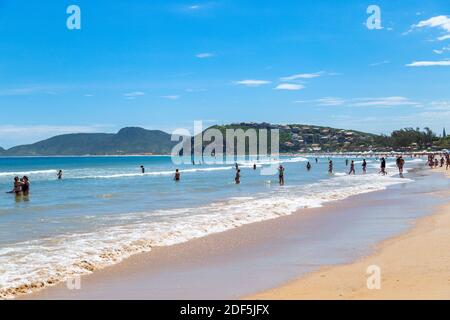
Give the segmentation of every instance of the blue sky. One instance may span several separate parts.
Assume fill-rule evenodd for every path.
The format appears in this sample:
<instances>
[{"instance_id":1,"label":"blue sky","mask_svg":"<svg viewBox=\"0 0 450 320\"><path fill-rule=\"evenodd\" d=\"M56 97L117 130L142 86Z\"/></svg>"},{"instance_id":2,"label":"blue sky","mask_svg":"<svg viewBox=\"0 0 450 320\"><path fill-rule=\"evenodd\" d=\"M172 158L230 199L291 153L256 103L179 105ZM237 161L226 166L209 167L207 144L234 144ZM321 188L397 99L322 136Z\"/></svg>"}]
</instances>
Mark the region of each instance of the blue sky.
<instances>
[{"instance_id":1,"label":"blue sky","mask_svg":"<svg viewBox=\"0 0 450 320\"><path fill-rule=\"evenodd\" d=\"M450 2L446 0L414 1L288 1L168 1L122 0L70 1L0 0L0 146L5 147L32 142L57 134L71 132L114 132L125 126L138 126L169 131L178 128L192 128L194 120L203 120L205 125L246 121L281 123L304 123L356 129L377 133L388 133L393 129L412 126L429 126L439 132L450 122ZM81 8L81 30L70 30L66 27L67 7L74 4ZM367 29L367 6L377 4L381 10L381 29Z\"/></svg>"}]
</instances>

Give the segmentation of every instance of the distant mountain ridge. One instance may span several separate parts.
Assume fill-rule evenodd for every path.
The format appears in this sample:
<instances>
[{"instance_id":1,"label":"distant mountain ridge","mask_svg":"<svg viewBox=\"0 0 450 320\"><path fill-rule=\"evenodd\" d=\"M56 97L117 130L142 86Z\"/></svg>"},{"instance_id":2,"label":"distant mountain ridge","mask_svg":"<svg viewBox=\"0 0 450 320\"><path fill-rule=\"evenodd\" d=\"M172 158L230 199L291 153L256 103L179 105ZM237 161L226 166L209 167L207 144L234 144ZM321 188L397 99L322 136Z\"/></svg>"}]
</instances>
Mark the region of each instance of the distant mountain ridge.
<instances>
[{"instance_id":1,"label":"distant mountain ridge","mask_svg":"<svg viewBox=\"0 0 450 320\"><path fill-rule=\"evenodd\" d=\"M333 152L366 151L370 150L379 151L401 150L406 151L422 150L427 148L441 149L450 147L450 138L439 138L427 128L422 132L417 129L408 128L395 131L389 136L372 134L359 131L312 125L294 124L280 125L265 123L236 123L225 125L217 125L210 127L220 130L225 138L226 129L241 129L245 131L249 129L254 129L258 131L262 129L279 129L279 150L283 153L312 152ZM80 133L59 135L33 144L18 146L6 150L0 147L0 156L65 156L96 155L134 155L157 154L169 154L178 141L171 141L171 134L158 130L149 130L137 127L125 127L115 134L111 133ZM203 148L211 142L203 141Z\"/></svg>"},{"instance_id":2,"label":"distant mountain ridge","mask_svg":"<svg viewBox=\"0 0 450 320\"><path fill-rule=\"evenodd\" d=\"M148 130L136 127L129 127L121 129L117 134L101 133L86 133L66 134L53 137L33 144L17 146L6 150L0 148L0 155L13 156L41 156L74 155L114 155L137 154L168 154L176 143L171 141L171 135L165 132L158 130Z\"/></svg>"}]
</instances>

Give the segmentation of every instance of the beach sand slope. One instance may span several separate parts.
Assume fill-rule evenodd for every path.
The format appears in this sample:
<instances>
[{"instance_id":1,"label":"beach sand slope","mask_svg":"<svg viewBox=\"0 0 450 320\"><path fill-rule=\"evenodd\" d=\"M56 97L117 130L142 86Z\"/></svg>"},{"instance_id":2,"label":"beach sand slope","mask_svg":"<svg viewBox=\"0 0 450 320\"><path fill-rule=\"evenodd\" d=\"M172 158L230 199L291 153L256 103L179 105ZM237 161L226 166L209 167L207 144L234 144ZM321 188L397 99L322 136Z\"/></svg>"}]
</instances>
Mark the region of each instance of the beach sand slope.
<instances>
[{"instance_id":1,"label":"beach sand slope","mask_svg":"<svg viewBox=\"0 0 450 320\"><path fill-rule=\"evenodd\" d=\"M449 197L449 203L436 209L436 213L430 216L418 220L416 226L409 232L381 243L374 254L355 263L339 266L330 266L313 273L280 287L245 298L248 299L367 299L450 299L450 192L439 196ZM379 266L381 285L379 289L368 289L367 281L370 277L369 284L374 284L374 273L368 273L368 266Z\"/></svg>"}]
</instances>

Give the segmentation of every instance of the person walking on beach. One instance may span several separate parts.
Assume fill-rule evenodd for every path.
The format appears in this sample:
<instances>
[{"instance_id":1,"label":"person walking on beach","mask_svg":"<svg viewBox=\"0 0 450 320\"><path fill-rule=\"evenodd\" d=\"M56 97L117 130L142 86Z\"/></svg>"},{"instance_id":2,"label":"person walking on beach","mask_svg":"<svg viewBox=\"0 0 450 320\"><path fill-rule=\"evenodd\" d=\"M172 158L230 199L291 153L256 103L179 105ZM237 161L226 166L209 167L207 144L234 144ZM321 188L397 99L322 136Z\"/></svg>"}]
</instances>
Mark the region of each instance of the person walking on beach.
<instances>
[{"instance_id":1,"label":"person walking on beach","mask_svg":"<svg viewBox=\"0 0 450 320\"><path fill-rule=\"evenodd\" d=\"M59 180L61 180L63 175L63 171L61 170L59 170L57 174L58 181Z\"/></svg>"},{"instance_id":2,"label":"person walking on beach","mask_svg":"<svg viewBox=\"0 0 450 320\"><path fill-rule=\"evenodd\" d=\"M329 160L329 165L328 172L331 176L333 173L333 164L332 160Z\"/></svg>"},{"instance_id":3,"label":"person walking on beach","mask_svg":"<svg viewBox=\"0 0 450 320\"><path fill-rule=\"evenodd\" d=\"M176 168L175 177L174 175L174 180L178 182L179 180L180 182L181 176L181 175L178 168L177 170Z\"/></svg>"},{"instance_id":4,"label":"person walking on beach","mask_svg":"<svg viewBox=\"0 0 450 320\"><path fill-rule=\"evenodd\" d=\"M235 182L236 184L240 184L240 177L241 177L240 173L240 169L237 169L236 172L235 178Z\"/></svg>"},{"instance_id":5,"label":"person walking on beach","mask_svg":"<svg viewBox=\"0 0 450 320\"><path fill-rule=\"evenodd\" d=\"M367 163L365 159L363 159L362 167L363 171L363 174L366 174L367 170Z\"/></svg>"},{"instance_id":6,"label":"person walking on beach","mask_svg":"<svg viewBox=\"0 0 450 320\"><path fill-rule=\"evenodd\" d=\"M285 170L283 166L281 165L280 165L278 170L279 172L279 183L280 185L284 185L285 181L284 180L284 176Z\"/></svg>"},{"instance_id":7,"label":"person walking on beach","mask_svg":"<svg viewBox=\"0 0 450 320\"><path fill-rule=\"evenodd\" d=\"M309 172L311 169L311 165L309 161L308 160L306 167Z\"/></svg>"},{"instance_id":8,"label":"person walking on beach","mask_svg":"<svg viewBox=\"0 0 450 320\"><path fill-rule=\"evenodd\" d=\"M354 162L352 159L350 166L349 176L350 175L352 174L355 175L355 167Z\"/></svg>"},{"instance_id":9,"label":"person walking on beach","mask_svg":"<svg viewBox=\"0 0 450 320\"><path fill-rule=\"evenodd\" d=\"M378 173L383 173L381 174L385 175L387 174L386 169L386 161L384 157L381 158L380 172Z\"/></svg>"},{"instance_id":10,"label":"person walking on beach","mask_svg":"<svg viewBox=\"0 0 450 320\"><path fill-rule=\"evenodd\" d=\"M446 156L446 170L448 170L450 166L450 156L448 153Z\"/></svg>"},{"instance_id":11,"label":"person walking on beach","mask_svg":"<svg viewBox=\"0 0 450 320\"><path fill-rule=\"evenodd\" d=\"M141 169L141 173L144 174L145 174L145 168L142 164L140 167Z\"/></svg>"}]
</instances>

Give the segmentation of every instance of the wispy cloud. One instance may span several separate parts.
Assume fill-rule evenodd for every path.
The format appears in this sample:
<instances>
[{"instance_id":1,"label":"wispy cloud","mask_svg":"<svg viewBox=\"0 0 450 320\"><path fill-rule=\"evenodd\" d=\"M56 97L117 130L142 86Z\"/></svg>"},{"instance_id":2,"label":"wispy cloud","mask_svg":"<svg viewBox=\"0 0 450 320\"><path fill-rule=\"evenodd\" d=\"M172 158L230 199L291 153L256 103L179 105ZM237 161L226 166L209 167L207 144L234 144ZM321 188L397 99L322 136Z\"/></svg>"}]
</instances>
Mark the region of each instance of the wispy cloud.
<instances>
[{"instance_id":1,"label":"wispy cloud","mask_svg":"<svg viewBox=\"0 0 450 320\"><path fill-rule=\"evenodd\" d=\"M419 106L419 103L408 98L399 96L393 96L391 97L369 98L360 98L346 99L338 97L325 97L317 99L306 101L294 101L297 103L312 103L319 106L338 106L359 107L382 107L382 108L398 106Z\"/></svg>"},{"instance_id":2,"label":"wispy cloud","mask_svg":"<svg viewBox=\"0 0 450 320\"><path fill-rule=\"evenodd\" d=\"M418 105L418 103L408 98L399 96L392 96L394 97L371 98L361 98L353 99L351 103L352 106L373 107L382 107L403 106L407 106Z\"/></svg>"},{"instance_id":3,"label":"wispy cloud","mask_svg":"<svg viewBox=\"0 0 450 320\"><path fill-rule=\"evenodd\" d=\"M450 66L450 60L443 60L439 61L416 61L406 65L408 67L421 67L440 66Z\"/></svg>"},{"instance_id":4,"label":"wispy cloud","mask_svg":"<svg viewBox=\"0 0 450 320\"><path fill-rule=\"evenodd\" d=\"M274 89L279 90L285 90L294 91L301 90L305 88L305 86L300 84L282 83L275 87Z\"/></svg>"},{"instance_id":5,"label":"wispy cloud","mask_svg":"<svg viewBox=\"0 0 450 320\"><path fill-rule=\"evenodd\" d=\"M383 60L385 61L381 61L370 64L370 66L375 67L373 66L378 66L386 64L390 64L390 61L388 60Z\"/></svg>"},{"instance_id":6,"label":"wispy cloud","mask_svg":"<svg viewBox=\"0 0 450 320\"><path fill-rule=\"evenodd\" d=\"M200 53L195 56L200 59L210 58L215 56L215 54L206 52L207 53Z\"/></svg>"},{"instance_id":7,"label":"wispy cloud","mask_svg":"<svg viewBox=\"0 0 450 320\"><path fill-rule=\"evenodd\" d=\"M319 72L315 73L307 73L295 74L293 75L280 78L281 81L292 81L300 79L311 79L319 77L324 73L322 72Z\"/></svg>"},{"instance_id":8,"label":"wispy cloud","mask_svg":"<svg viewBox=\"0 0 450 320\"><path fill-rule=\"evenodd\" d=\"M140 91L137 91L133 92L125 93L123 96L127 99L136 99L138 97L146 95L145 94L145 93Z\"/></svg>"},{"instance_id":9,"label":"wispy cloud","mask_svg":"<svg viewBox=\"0 0 450 320\"><path fill-rule=\"evenodd\" d=\"M344 99L336 97L326 97L315 100L321 105L324 106L338 106L342 105L346 102Z\"/></svg>"},{"instance_id":10,"label":"wispy cloud","mask_svg":"<svg viewBox=\"0 0 450 320\"><path fill-rule=\"evenodd\" d=\"M176 100L180 98L180 96L178 95L165 95L167 96L162 96L162 98L170 100Z\"/></svg>"},{"instance_id":11,"label":"wispy cloud","mask_svg":"<svg viewBox=\"0 0 450 320\"><path fill-rule=\"evenodd\" d=\"M248 80L244 80L236 81L235 84L240 85L242 85L250 87L258 87L264 85L270 84L271 82L272 81L262 80L246 79Z\"/></svg>"}]
</instances>

